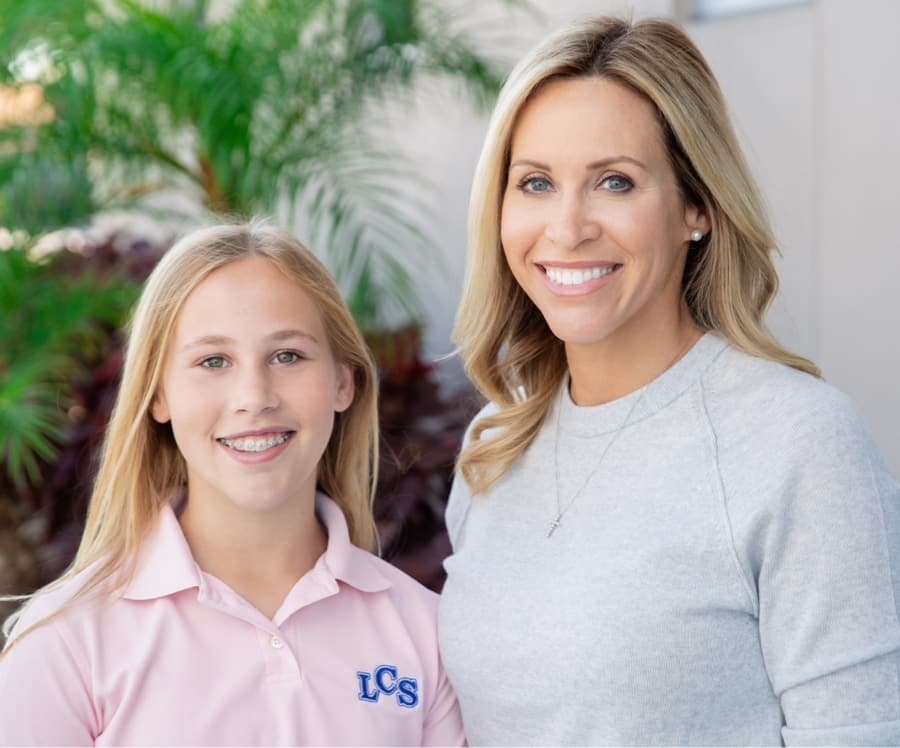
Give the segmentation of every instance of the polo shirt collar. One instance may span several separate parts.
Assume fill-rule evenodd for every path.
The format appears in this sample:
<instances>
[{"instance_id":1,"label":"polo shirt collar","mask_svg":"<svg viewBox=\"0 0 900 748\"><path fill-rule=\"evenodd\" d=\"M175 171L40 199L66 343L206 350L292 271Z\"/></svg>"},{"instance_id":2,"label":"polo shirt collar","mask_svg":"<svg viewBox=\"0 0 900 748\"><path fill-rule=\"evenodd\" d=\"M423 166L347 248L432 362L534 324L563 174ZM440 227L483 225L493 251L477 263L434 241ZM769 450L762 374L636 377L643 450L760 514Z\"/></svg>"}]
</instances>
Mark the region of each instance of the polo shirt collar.
<instances>
[{"instance_id":1,"label":"polo shirt collar","mask_svg":"<svg viewBox=\"0 0 900 748\"><path fill-rule=\"evenodd\" d=\"M202 587L201 573L196 564L172 506L167 502L161 509L156 527L151 530L141 547L134 576L124 590L123 597L133 600L145 600L168 596L187 589Z\"/></svg>"},{"instance_id":2,"label":"polo shirt collar","mask_svg":"<svg viewBox=\"0 0 900 748\"><path fill-rule=\"evenodd\" d=\"M145 540L140 551L134 576L123 592L123 597L132 600L145 600L168 596L187 589L203 587L201 572L194 559L172 506L167 503L161 509L158 521ZM316 512L328 535L326 551L315 565L315 571L326 571L335 581L340 580L363 592L375 592L391 588L392 582L377 569L379 561L371 554L355 546L350 542L347 524L343 512L333 500L320 492L316 496Z\"/></svg>"},{"instance_id":3,"label":"polo shirt collar","mask_svg":"<svg viewBox=\"0 0 900 748\"><path fill-rule=\"evenodd\" d=\"M375 592L390 588L393 583L378 569L379 559L351 543L345 517L339 506L325 494L318 492L316 496L316 512L328 535L328 544L323 558L324 564L335 579L346 583L363 592Z\"/></svg>"}]
</instances>

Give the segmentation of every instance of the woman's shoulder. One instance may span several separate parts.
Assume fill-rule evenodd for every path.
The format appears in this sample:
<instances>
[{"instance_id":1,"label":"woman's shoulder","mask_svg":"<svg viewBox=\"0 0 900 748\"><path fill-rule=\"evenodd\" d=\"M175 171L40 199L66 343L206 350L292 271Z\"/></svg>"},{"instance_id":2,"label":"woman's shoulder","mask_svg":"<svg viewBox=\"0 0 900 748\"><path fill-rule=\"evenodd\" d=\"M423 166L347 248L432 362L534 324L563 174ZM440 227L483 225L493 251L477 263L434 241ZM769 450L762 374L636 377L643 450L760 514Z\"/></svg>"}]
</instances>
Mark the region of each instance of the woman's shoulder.
<instances>
[{"instance_id":1,"label":"woman's shoulder","mask_svg":"<svg viewBox=\"0 0 900 748\"><path fill-rule=\"evenodd\" d=\"M497 414L501 411L501 407L495 401L487 401L479 409L472 418L466 430L464 437L464 442L469 440L473 426L484 418L493 416Z\"/></svg>"},{"instance_id":2,"label":"woman's shoulder","mask_svg":"<svg viewBox=\"0 0 900 748\"><path fill-rule=\"evenodd\" d=\"M781 363L746 353L729 345L704 374L703 385L706 404L714 421L722 425L754 430L769 428L815 431L836 429L858 431L866 429L855 404L847 394L825 380Z\"/></svg>"},{"instance_id":3,"label":"woman's shoulder","mask_svg":"<svg viewBox=\"0 0 900 748\"><path fill-rule=\"evenodd\" d=\"M715 439L720 469L733 476L742 475L760 482L763 473L774 481L792 480L802 475L830 474L838 470L846 480L868 484L873 481L893 492L896 485L858 407L846 393L824 380L780 363L757 357L729 347L706 372L703 379L703 402Z\"/></svg>"}]
</instances>

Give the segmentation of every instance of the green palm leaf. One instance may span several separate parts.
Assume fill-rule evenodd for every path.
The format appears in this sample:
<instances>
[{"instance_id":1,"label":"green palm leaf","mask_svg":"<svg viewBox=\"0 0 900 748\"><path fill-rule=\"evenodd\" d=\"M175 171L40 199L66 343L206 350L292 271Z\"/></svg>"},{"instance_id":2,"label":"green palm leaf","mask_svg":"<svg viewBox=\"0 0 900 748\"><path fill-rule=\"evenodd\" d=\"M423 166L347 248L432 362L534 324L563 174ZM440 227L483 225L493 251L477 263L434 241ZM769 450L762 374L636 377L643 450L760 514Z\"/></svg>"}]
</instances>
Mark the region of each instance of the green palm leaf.
<instances>
[{"instance_id":1,"label":"green palm leaf","mask_svg":"<svg viewBox=\"0 0 900 748\"><path fill-rule=\"evenodd\" d=\"M490 104L504 72L501 66L477 51L472 30L435 0L238 0L225 15L213 15L211 3L180 0L144 3L133 0L0 0L0 44L4 81L15 86L21 80L22 56L40 50L51 63L42 81L45 97L57 116L49 123L0 131L0 223L32 229L54 229L52 207L63 205L56 225L67 225L100 209L130 205L136 197L173 189L195 197L201 208L238 215L296 213L344 288L370 301L356 305L364 325L401 313L413 317L419 307L410 278L410 260L428 253L427 213L408 209L410 186L421 180L396 154L386 159L367 120L374 104L406 95L420 75L458 80L475 104ZM19 175L38 171L38 161L44 174L57 174L57 190L31 192L38 179ZM523 2L497 1L498 7L526 7ZM24 194L34 195L30 211L22 206Z\"/></svg>"}]
</instances>

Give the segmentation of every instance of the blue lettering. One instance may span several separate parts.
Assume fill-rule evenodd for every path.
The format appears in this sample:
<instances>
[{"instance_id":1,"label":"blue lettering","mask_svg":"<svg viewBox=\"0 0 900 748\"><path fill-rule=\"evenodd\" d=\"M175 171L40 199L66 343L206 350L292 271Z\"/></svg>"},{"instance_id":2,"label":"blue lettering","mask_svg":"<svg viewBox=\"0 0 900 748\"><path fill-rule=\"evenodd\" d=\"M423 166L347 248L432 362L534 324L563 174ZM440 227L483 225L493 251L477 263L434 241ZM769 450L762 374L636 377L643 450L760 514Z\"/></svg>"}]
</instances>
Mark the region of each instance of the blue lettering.
<instances>
[{"instance_id":1,"label":"blue lettering","mask_svg":"<svg viewBox=\"0 0 900 748\"><path fill-rule=\"evenodd\" d=\"M357 675L359 683L359 691L358 696L359 700L373 703L378 701L380 691L375 689L370 690L370 682L371 676L368 672L358 671Z\"/></svg>"},{"instance_id":2,"label":"blue lettering","mask_svg":"<svg viewBox=\"0 0 900 748\"><path fill-rule=\"evenodd\" d=\"M413 678L401 678L397 683L397 702L401 707L412 708L418 704L419 699L417 691L417 681Z\"/></svg>"},{"instance_id":3,"label":"blue lettering","mask_svg":"<svg viewBox=\"0 0 900 748\"><path fill-rule=\"evenodd\" d=\"M392 695L397 689L397 668L389 665L383 665L374 670L374 680L379 690L386 695ZM385 685L384 677L387 673L391 678L390 685Z\"/></svg>"}]
</instances>

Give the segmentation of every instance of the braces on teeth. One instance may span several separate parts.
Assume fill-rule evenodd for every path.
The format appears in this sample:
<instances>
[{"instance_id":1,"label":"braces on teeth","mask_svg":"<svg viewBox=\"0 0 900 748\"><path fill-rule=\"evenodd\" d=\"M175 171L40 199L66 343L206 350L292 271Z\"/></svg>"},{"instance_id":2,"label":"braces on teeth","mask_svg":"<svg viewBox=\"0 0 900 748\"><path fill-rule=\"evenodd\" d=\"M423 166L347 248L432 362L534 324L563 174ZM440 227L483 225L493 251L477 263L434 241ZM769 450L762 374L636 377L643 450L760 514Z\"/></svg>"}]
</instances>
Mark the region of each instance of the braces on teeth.
<instances>
[{"instance_id":1,"label":"braces on teeth","mask_svg":"<svg viewBox=\"0 0 900 748\"><path fill-rule=\"evenodd\" d=\"M266 439L244 438L239 438L232 440L224 438L218 440L223 444L238 451L251 452L259 452L279 445L287 441L289 437L289 433L285 433L278 436Z\"/></svg>"}]
</instances>

